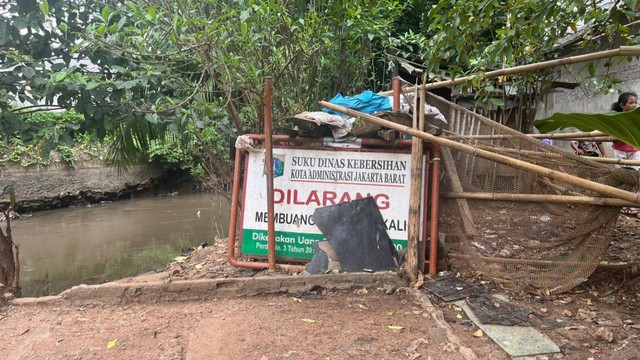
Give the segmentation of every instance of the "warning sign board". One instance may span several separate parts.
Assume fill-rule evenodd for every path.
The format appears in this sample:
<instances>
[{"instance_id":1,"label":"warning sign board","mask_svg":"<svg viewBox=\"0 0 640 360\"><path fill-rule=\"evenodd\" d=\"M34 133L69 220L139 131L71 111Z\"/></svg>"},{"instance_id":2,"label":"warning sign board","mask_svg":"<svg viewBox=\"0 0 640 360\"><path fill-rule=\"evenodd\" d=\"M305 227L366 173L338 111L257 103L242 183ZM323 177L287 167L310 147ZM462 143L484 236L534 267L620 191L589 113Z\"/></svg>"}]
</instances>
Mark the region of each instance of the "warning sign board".
<instances>
[{"instance_id":1,"label":"warning sign board","mask_svg":"<svg viewBox=\"0 0 640 360\"><path fill-rule=\"evenodd\" d=\"M275 226L276 234L276 256L281 258L300 259L311 259L314 252L313 243L324 238L314 222L313 213L316 208L332 205L370 196L374 199L383 217L387 231L397 250L406 248L410 186L411 155L405 152L373 151L348 151L287 148L273 148ZM249 153L246 161L241 240L241 253L246 255L267 256L267 190L263 152Z\"/></svg>"}]
</instances>

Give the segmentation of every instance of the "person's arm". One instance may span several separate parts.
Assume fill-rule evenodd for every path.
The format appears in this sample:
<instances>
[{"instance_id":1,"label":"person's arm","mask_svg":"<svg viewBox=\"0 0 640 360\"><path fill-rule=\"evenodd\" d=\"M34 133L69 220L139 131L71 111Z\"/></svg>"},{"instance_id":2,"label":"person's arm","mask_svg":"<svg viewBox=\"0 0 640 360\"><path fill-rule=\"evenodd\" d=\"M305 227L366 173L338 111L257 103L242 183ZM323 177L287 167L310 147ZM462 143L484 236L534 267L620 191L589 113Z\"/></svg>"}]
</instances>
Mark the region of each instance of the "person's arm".
<instances>
[{"instance_id":1,"label":"person's arm","mask_svg":"<svg viewBox=\"0 0 640 360\"><path fill-rule=\"evenodd\" d=\"M580 155L584 155L584 151L578 147L577 142L573 141L571 143L571 147L572 147L576 154Z\"/></svg>"},{"instance_id":2,"label":"person's arm","mask_svg":"<svg viewBox=\"0 0 640 360\"><path fill-rule=\"evenodd\" d=\"M598 149L601 154L602 157L607 157L605 151L603 144L600 142L596 142Z\"/></svg>"}]
</instances>

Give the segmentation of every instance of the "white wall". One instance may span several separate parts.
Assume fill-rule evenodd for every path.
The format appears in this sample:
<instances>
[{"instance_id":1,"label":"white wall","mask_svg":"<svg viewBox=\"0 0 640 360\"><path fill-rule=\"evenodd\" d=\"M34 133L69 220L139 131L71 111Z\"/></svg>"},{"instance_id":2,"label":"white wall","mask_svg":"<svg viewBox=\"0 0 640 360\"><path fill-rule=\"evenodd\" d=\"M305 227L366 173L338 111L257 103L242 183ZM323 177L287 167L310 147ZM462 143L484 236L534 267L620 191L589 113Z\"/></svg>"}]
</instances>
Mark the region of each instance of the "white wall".
<instances>
[{"instance_id":1,"label":"white wall","mask_svg":"<svg viewBox=\"0 0 640 360\"><path fill-rule=\"evenodd\" d=\"M603 113L609 111L612 104L617 101L619 93L607 94L595 93L589 85L588 64L576 64L571 66L567 66L560 70L559 81L576 82L582 84L574 89L555 89L544 97L538 105L536 119L546 118L556 113ZM619 84L615 84L615 88L624 91L633 91L640 94L640 62L636 59L628 63L625 59L610 59L612 65L608 68L604 66L608 59L596 61L596 77L602 77L608 74L623 81ZM554 141L554 145L564 148L571 148L568 141ZM607 157L613 157L611 143L604 143ZM577 131L574 129L566 129L561 132Z\"/></svg>"}]
</instances>

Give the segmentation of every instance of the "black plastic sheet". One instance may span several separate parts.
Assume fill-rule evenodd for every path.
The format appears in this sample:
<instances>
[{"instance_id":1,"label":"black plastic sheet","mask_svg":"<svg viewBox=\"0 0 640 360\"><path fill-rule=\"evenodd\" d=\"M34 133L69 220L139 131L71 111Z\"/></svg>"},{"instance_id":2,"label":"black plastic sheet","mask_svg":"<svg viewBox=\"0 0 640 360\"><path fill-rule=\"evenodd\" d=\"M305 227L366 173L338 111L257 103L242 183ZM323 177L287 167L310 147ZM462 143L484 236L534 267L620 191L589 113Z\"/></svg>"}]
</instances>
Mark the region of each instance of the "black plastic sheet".
<instances>
[{"instance_id":1,"label":"black plastic sheet","mask_svg":"<svg viewBox=\"0 0 640 360\"><path fill-rule=\"evenodd\" d=\"M377 271L391 269L397 266L395 258L397 253L386 231L383 218L373 198L367 197L349 202L318 208L314 211L314 221L334 250L340 264L341 271L346 272Z\"/></svg>"},{"instance_id":2,"label":"black plastic sheet","mask_svg":"<svg viewBox=\"0 0 640 360\"><path fill-rule=\"evenodd\" d=\"M507 325L507 326L520 325L528 325L529 314L534 312L530 310L510 303L485 294L467 298L466 302L480 322L484 324Z\"/></svg>"},{"instance_id":3,"label":"black plastic sheet","mask_svg":"<svg viewBox=\"0 0 640 360\"><path fill-rule=\"evenodd\" d=\"M434 280L430 280L425 282L422 287L436 296L445 301L453 301L462 299L483 293L484 290L454 276L448 276L446 277L438 278Z\"/></svg>"}]
</instances>

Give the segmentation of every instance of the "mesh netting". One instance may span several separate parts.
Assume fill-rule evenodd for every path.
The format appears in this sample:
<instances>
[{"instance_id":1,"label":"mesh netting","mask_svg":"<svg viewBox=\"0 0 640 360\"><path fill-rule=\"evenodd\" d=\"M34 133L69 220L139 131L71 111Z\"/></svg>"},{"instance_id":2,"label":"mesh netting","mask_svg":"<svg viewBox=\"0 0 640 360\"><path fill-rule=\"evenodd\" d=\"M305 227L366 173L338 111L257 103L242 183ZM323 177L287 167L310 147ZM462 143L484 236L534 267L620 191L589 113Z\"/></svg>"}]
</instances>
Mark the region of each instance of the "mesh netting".
<instances>
[{"instance_id":1,"label":"mesh netting","mask_svg":"<svg viewBox=\"0 0 640 360\"><path fill-rule=\"evenodd\" d=\"M560 203L538 198L528 200L510 201L465 199L455 199L445 195L441 199L440 231L445 233L449 251L456 263L472 270L509 283L511 287L522 289L535 288L546 293L556 293L565 291L585 281L597 267L607 251L615 223L620 213L621 207ZM599 183L630 191L637 191L639 179L637 171L616 168L581 157L518 132L434 95L428 94L427 103L438 108L448 120L448 126L443 135L461 143ZM523 194L562 195L606 198L602 194L546 177L481 158L469 153L443 148L443 181L441 187L444 192L467 193L489 197L499 194L508 197L516 197Z\"/></svg>"}]
</instances>

